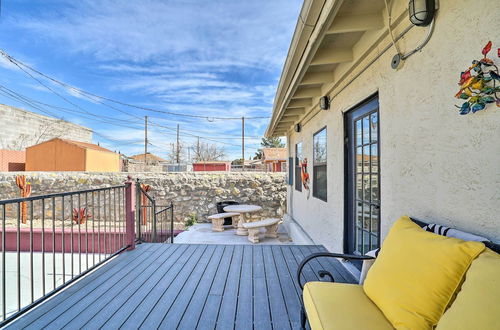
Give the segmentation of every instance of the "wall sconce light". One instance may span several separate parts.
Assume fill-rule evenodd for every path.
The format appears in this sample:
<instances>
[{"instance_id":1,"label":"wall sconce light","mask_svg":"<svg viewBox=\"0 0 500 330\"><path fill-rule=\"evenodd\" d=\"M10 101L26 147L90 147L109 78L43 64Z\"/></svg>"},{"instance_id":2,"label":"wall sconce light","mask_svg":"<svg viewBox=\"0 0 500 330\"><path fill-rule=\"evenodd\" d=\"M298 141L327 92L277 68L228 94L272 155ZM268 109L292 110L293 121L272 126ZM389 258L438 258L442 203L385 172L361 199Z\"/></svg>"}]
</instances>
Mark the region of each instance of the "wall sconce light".
<instances>
[{"instance_id":1,"label":"wall sconce light","mask_svg":"<svg viewBox=\"0 0 500 330\"><path fill-rule=\"evenodd\" d=\"M330 100L328 96L324 96L320 98L320 109L324 110L328 110L330 107Z\"/></svg>"},{"instance_id":2,"label":"wall sconce light","mask_svg":"<svg viewBox=\"0 0 500 330\"><path fill-rule=\"evenodd\" d=\"M300 132L302 127L300 123L297 123L294 127L295 132L298 132L296 133Z\"/></svg>"},{"instance_id":3,"label":"wall sconce light","mask_svg":"<svg viewBox=\"0 0 500 330\"><path fill-rule=\"evenodd\" d=\"M436 7L435 0L409 0L409 16L410 20L414 25L419 26L425 26L429 25L432 21L434 17Z\"/></svg>"}]
</instances>

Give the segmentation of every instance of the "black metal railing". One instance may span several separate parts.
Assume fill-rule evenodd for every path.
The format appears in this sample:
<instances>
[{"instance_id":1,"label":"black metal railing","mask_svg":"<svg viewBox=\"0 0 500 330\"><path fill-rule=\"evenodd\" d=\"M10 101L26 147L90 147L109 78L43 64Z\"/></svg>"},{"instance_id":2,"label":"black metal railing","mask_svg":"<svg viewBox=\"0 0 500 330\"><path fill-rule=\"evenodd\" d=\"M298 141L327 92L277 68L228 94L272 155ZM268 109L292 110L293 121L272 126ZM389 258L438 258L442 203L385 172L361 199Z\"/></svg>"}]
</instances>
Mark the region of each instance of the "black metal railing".
<instances>
[{"instance_id":1,"label":"black metal railing","mask_svg":"<svg viewBox=\"0 0 500 330\"><path fill-rule=\"evenodd\" d=\"M148 193L146 186L137 181L136 186L136 190L137 194L136 199L137 205L136 209L138 210L136 218L136 239L141 242L156 243L161 243L174 242L174 206L172 201L169 205L158 205L156 199Z\"/></svg>"},{"instance_id":2,"label":"black metal railing","mask_svg":"<svg viewBox=\"0 0 500 330\"><path fill-rule=\"evenodd\" d=\"M75 281L76 280L127 248L125 213L125 196L127 185L119 185L110 187L27 197L0 201L1 241L1 303L0 312L2 321L0 327Z\"/></svg>"}]
</instances>

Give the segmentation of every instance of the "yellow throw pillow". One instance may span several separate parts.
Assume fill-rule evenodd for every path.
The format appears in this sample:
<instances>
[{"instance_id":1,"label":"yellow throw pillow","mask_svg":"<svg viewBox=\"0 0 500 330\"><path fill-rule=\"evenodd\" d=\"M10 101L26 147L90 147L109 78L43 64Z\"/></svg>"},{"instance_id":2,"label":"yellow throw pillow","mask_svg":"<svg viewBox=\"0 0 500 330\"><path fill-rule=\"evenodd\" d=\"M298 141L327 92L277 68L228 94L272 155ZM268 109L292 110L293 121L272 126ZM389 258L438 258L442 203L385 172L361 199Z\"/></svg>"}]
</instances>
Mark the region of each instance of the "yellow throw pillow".
<instances>
[{"instance_id":1,"label":"yellow throw pillow","mask_svg":"<svg viewBox=\"0 0 500 330\"><path fill-rule=\"evenodd\" d=\"M436 330L453 330L500 329L500 255L489 249L485 249L472 263L465 276L465 280L455 300L450 307L445 313L437 325Z\"/></svg>"},{"instance_id":2,"label":"yellow throw pillow","mask_svg":"<svg viewBox=\"0 0 500 330\"><path fill-rule=\"evenodd\" d=\"M430 329L436 325L446 309L473 259L477 257L485 248L484 244L479 242L467 242L459 239L437 235L423 230L408 217L404 216L396 221L386 237L379 254L375 262L368 272L363 288L368 297L373 301L395 328L400 329Z\"/></svg>"}]
</instances>

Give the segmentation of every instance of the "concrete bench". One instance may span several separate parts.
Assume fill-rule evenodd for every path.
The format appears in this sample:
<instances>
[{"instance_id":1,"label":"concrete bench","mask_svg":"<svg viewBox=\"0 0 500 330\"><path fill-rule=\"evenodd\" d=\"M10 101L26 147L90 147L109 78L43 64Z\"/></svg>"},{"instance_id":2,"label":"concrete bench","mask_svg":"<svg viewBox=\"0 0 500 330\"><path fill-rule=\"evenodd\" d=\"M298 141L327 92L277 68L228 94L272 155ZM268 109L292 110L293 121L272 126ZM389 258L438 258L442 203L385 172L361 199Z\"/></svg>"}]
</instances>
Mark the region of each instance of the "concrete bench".
<instances>
[{"instance_id":1,"label":"concrete bench","mask_svg":"<svg viewBox=\"0 0 500 330\"><path fill-rule=\"evenodd\" d=\"M232 226L235 227L237 226L237 222L238 221L233 218L240 215L239 213L231 212L226 212L224 213L220 213L212 215L211 215L207 218L212 221L212 230L215 231L220 232L224 231L224 226L223 228L224 220L225 218L230 217L233 219Z\"/></svg>"},{"instance_id":2,"label":"concrete bench","mask_svg":"<svg viewBox=\"0 0 500 330\"><path fill-rule=\"evenodd\" d=\"M243 227L248 230L248 240L253 243L259 243L259 236L260 228L265 227L266 230L265 237L276 238L278 237L277 233L278 225L282 223L282 219L274 218L267 218L262 220L253 222L243 223Z\"/></svg>"}]
</instances>

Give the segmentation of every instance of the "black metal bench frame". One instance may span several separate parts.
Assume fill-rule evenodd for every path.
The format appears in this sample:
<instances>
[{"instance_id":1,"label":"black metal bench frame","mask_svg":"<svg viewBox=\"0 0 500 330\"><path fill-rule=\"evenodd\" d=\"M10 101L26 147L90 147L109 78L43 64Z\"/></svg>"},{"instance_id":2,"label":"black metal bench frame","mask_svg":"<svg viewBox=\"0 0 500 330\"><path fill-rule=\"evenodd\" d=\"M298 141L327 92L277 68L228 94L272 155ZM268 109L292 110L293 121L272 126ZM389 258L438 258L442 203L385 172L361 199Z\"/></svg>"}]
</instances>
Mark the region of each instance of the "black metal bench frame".
<instances>
[{"instance_id":1,"label":"black metal bench frame","mask_svg":"<svg viewBox=\"0 0 500 330\"><path fill-rule=\"evenodd\" d=\"M321 257L327 257L338 258L346 260L356 260L360 261L374 259L376 258L370 256L364 255L346 254L323 252L317 252L319 253L314 253L304 258L301 262L297 270L297 281L302 291L304 287L301 280L302 271L306 264L312 260ZM301 312L301 328L305 329L307 318L303 301L301 298ZM328 277L330 282L335 282L334 276L328 271L324 270L319 270L318 273L319 277L322 278ZM487 241L483 242L485 246L489 248L498 253L500 253L500 244L496 244L492 242ZM427 223L412 218L410 219L419 225L419 226L423 227L427 225Z\"/></svg>"}]
</instances>

